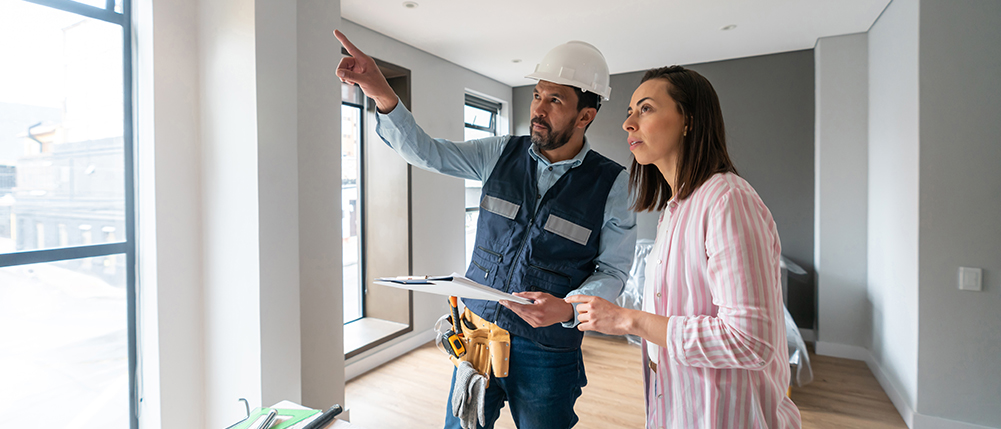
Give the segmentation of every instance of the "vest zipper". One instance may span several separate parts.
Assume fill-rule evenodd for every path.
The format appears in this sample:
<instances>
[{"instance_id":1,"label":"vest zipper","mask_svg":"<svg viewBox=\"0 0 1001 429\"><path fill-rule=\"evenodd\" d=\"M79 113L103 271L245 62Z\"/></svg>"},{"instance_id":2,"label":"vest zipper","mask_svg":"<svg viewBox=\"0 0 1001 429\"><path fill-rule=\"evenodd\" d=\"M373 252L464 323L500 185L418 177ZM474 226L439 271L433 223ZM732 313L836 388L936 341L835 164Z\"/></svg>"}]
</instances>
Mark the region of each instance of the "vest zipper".
<instances>
[{"instance_id":1,"label":"vest zipper","mask_svg":"<svg viewBox=\"0 0 1001 429\"><path fill-rule=\"evenodd\" d=\"M572 286L572 278L565 274L552 270L542 267L537 265L529 264L529 267L531 267L547 273L562 277L567 279Z\"/></svg>"},{"instance_id":2,"label":"vest zipper","mask_svg":"<svg viewBox=\"0 0 1001 429\"><path fill-rule=\"evenodd\" d=\"M518 251L515 255L515 260L517 260L523 252L528 240L531 235L531 229L534 224L534 217L529 219L529 223L526 229L526 234L520 246ZM510 283L512 279L515 270L513 267L510 271L509 276L505 284L505 290L503 291L510 293Z\"/></svg>"},{"instance_id":3,"label":"vest zipper","mask_svg":"<svg viewBox=\"0 0 1001 429\"><path fill-rule=\"evenodd\" d=\"M484 277L485 281L486 280L489 274L489 270L476 263L476 262L471 260L470 262L474 265L480 269L485 272Z\"/></svg>"},{"instance_id":4,"label":"vest zipper","mask_svg":"<svg viewBox=\"0 0 1001 429\"><path fill-rule=\"evenodd\" d=\"M497 252L492 251L485 248L481 246L477 246L477 248L485 252L498 258L498 263L504 262L503 261L503 255Z\"/></svg>"}]
</instances>

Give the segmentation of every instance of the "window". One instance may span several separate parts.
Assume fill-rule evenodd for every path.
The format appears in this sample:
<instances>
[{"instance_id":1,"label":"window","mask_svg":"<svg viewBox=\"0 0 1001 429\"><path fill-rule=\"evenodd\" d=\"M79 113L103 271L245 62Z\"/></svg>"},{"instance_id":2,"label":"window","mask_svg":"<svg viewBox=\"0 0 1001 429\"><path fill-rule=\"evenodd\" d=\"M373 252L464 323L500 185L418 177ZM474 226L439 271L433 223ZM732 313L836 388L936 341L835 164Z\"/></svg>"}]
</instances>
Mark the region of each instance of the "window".
<instances>
[{"instance_id":1,"label":"window","mask_svg":"<svg viewBox=\"0 0 1001 429\"><path fill-rule=\"evenodd\" d=\"M134 220L130 3L126 0L0 0L0 153L0 321L5 337L0 345L0 420L7 427L137 428L135 312L135 257Z\"/></svg>"},{"instance_id":2,"label":"window","mask_svg":"<svg viewBox=\"0 0 1001 429\"><path fill-rule=\"evenodd\" d=\"M359 86L342 83L342 138L341 142L342 160L342 239L344 321L349 323L363 317L364 300L363 280L362 219L362 175L363 125L365 98Z\"/></svg>"},{"instance_id":3,"label":"window","mask_svg":"<svg viewBox=\"0 0 1001 429\"><path fill-rule=\"evenodd\" d=\"M372 284L375 278L412 274L410 219L410 166L376 135L375 128L376 119L375 102L366 98L358 87L342 84L342 184L344 299L344 348L347 360L413 330L413 295L410 291ZM410 92L410 73L407 69L375 59L377 65L403 104L409 108Z\"/></svg>"},{"instance_id":4,"label":"window","mask_svg":"<svg viewBox=\"0 0 1001 429\"><path fill-rule=\"evenodd\" d=\"M467 94L465 98L464 114L465 130L464 140L468 140L496 136L498 128L498 121L501 108L501 104ZM474 180L465 180L465 235L466 265L469 265L475 244L476 229L478 218L479 205L482 183Z\"/></svg>"}]
</instances>

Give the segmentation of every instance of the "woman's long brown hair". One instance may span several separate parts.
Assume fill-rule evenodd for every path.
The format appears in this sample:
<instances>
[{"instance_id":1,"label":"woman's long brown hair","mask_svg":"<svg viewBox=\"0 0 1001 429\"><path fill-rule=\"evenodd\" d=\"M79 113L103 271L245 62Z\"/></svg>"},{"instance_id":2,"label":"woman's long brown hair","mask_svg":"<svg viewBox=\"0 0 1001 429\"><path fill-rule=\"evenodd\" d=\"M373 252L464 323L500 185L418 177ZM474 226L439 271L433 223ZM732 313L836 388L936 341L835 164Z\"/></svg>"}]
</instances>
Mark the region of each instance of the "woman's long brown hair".
<instances>
[{"instance_id":1,"label":"woman's long brown hair","mask_svg":"<svg viewBox=\"0 0 1001 429\"><path fill-rule=\"evenodd\" d=\"M653 79L663 79L668 82L668 94L675 100L678 111L686 119L687 135L683 137L678 162L678 190L673 190L655 165L641 165L633 159L630 174L629 190L636 197L632 208L637 211L663 210L676 191L678 200L686 199L714 174L726 172L738 174L727 153L724 122L717 94L708 80L697 72L677 66L647 70L640 83Z\"/></svg>"}]
</instances>

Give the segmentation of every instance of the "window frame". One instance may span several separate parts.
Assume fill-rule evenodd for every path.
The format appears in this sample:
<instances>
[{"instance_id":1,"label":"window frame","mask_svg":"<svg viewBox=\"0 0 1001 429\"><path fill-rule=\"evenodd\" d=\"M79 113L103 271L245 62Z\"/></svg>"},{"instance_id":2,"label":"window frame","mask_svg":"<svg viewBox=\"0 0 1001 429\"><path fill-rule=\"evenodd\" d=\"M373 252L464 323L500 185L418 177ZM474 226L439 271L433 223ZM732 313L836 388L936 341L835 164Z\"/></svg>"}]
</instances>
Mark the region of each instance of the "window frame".
<instances>
[{"instance_id":1,"label":"window frame","mask_svg":"<svg viewBox=\"0 0 1001 429\"><path fill-rule=\"evenodd\" d=\"M502 104L498 102L488 100L478 96L466 93L463 107L468 106L487 111L491 113L490 124L486 127L467 122L464 121L464 130L469 129L488 132L495 137L498 135L498 125L502 109ZM464 201L465 210L464 217L467 217L476 212L478 217L479 205L468 206ZM472 248L476 243L467 243L464 243L464 252L466 256L466 264L469 265ZM477 189L474 187L469 187L467 182L467 186L464 187L464 193L468 194L470 189ZM482 182L480 182L480 189L482 189ZM474 230L476 226L474 222L473 226ZM468 228L468 225L463 226Z\"/></svg>"},{"instance_id":2,"label":"window frame","mask_svg":"<svg viewBox=\"0 0 1001 429\"><path fill-rule=\"evenodd\" d=\"M121 13L115 11L116 0L106 0L104 9L70 0L22 0L27 2L118 25L122 28L123 106L123 156L124 160L125 232L124 241L113 243L60 247L0 254L0 268L122 254L126 256L126 288L129 396L129 428L135 429L139 427L138 417L140 401L138 387L137 321L136 260L135 166L134 161L135 143L133 121L133 53L131 15L131 0L120 0Z\"/></svg>"},{"instance_id":3,"label":"window frame","mask_svg":"<svg viewBox=\"0 0 1001 429\"><path fill-rule=\"evenodd\" d=\"M367 258L363 273L363 318L344 323L345 357L347 366L365 358L365 354L378 347L414 331L414 304L413 291L405 290L405 299L397 295L398 301L387 307L379 300L387 298L378 289L394 289L382 286L370 287L373 278L389 275L401 275L403 266L382 274L375 258ZM364 171L361 181L378 170L364 167L369 161L367 157L379 157L378 152L389 149L376 134L375 128L377 112L374 101L365 97L365 115L363 131L364 157L361 161ZM411 71L378 58L373 59L404 107L411 109ZM405 209L406 239L405 254L406 274L413 275L412 174L412 166L400 159L404 169L397 173L404 172L406 202ZM365 226L369 223L376 224L380 221L374 218L371 222L362 222L362 250L365 254L378 253L385 243L368 241L369 231ZM395 320L381 313L387 308L392 308L401 313L406 312L405 320ZM364 196L362 210L377 206L376 199ZM369 194L378 188L375 181L370 181L364 193ZM362 340L349 348L348 339L362 336ZM379 326L383 321L393 325L372 329L372 322ZM380 311L371 311L374 305L378 305ZM349 56L348 52L342 48L342 55ZM374 215L366 210L365 217Z\"/></svg>"},{"instance_id":4,"label":"window frame","mask_svg":"<svg viewBox=\"0 0 1001 429\"><path fill-rule=\"evenodd\" d=\"M465 96L464 107L469 106L491 112L491 116L490 125L486 127L473 124L468 122L464 122L464 128L470 128L482 131L486 131L491 133L497 137L498 118L500 115L502 105L499 103L487 100L467 93Z\"/></svg>"},{"instance_id":5,"label":"window frame","mask_svg":"<svg viewBox=\"0 0 1001 429\"><path fill-rule=\"evenodd\" d=\"M359 136L357 162L358 176L357 183L358 205L358 232L359 236L358 249L358 258L359 304L361 309L359 318L343 321L344 325L366 318L365 306L366 302L366 263L365 253L367 248L365 239L366 227L365 217L366 209L366 202L364 188L365 166L366 124L366 116L368 115L370 102L363 95L354 102L342 99L340 104L359 109L360 114L359 123L360 132ZM357 93L361 94L361 89L355 83Z\"/></svg>"}]
</instances>

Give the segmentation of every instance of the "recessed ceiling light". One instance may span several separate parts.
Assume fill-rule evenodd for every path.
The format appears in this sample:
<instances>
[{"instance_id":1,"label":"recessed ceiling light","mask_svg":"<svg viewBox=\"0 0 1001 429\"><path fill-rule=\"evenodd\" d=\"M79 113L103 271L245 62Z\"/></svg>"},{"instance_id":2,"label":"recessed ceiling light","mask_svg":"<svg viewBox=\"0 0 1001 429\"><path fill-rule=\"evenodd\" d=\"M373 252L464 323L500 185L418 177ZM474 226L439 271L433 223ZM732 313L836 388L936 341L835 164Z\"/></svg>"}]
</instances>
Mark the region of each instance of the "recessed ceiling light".
<instances>
[{"instance_id":1,"label":"recessed ceiling light","mask_svg":"<svg viewBox=\"0 0 1001 429\"><path fill-rule=\"evenodd\" d=\"M512 63L519 63L523 60L519 59L511 59Z\"/></svg>"},{"instance_id":2,"label":"recessed ceiling light","mask_svg":"<svg viewBox=\"0 0 1001 429\"><path fill-rule=\"evenodd\" d=\"M736 28L738 26L736 25L730 24L732 25L727 25L721 28L720 30L725 31L731 30Z\"/></svg>"},{"instance_id":3,"label":"recessed ceiling light","mask_svg":"<svg viewBox=\"0 0 1001 429\"><path fill-rule=\"evenodd\" d=\"M418 7L420 5L416 2L412 1L407 1L403 2L403 4L404 7L410 9L414 9Z\"/></svg>"}]
</instances>

